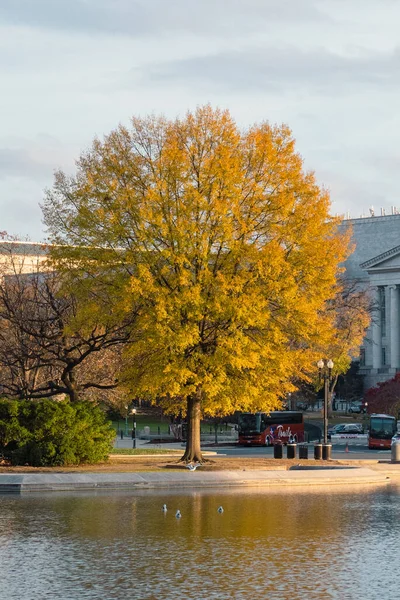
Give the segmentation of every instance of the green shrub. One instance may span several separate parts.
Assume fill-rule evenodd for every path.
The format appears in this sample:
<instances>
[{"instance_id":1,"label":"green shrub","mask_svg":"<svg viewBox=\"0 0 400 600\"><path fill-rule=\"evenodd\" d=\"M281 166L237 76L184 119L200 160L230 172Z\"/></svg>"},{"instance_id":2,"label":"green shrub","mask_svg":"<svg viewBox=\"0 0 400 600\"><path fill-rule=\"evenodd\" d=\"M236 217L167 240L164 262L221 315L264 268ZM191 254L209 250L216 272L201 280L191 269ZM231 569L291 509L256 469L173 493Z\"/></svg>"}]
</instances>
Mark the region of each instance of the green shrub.
<instances>
[{"instance_id":1,"label":"green shrub","mask_svg":"<svg viewBox=\"0 0 400 600\"><path fill-rule=\"evenodd\" d=\"M14 465L51 466L74 465L87 463L91 464L106 460L110 451L115 433L101 409L89 402L71 403L67 401L57 402L53 400L42 400L37 402L27 401L6 401L10 406L8 413L14 415L5 419L4 431L10 435L14 430L16 434L3 449L3 454L10 459ZM0 404L0 420L2 412Z\"/></svg>"},{"instance_id":2,"label":"green shrub","mask_svg":"<svg viewBox=\"0 0 400 600\"><path fill-rule=\"evenodd\" d=\"M8 458L14 449L15 450L21 444L25 443L30 437L30 431L20 424L19 417L20 407L21 403L17 401L12 401L1 399L0 402L0 454Z\"/></svg>"}]
</instances>

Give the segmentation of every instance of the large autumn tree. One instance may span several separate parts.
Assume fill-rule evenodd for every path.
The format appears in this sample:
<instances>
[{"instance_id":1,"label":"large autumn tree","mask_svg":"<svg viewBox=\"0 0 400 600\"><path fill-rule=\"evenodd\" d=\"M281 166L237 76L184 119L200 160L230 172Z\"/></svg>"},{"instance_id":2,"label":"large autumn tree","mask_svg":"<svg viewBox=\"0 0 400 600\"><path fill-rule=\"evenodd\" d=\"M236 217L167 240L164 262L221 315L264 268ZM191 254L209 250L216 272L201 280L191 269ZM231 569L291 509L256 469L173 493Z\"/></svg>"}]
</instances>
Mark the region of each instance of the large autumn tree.
<instances>
[{"instance_id":1,"label":"large autumn tree","mask_svg":"<svg viewBox=\"0 0 400 600\"><path fill-rule=\"evenodd\" d=\"M290 130L285 126L272 126L266 121L241 132L229 113L204 106L176 121L156 117L132 119L130 127L120 126L103 140L95 139L91 148L78 159L76 176L70 177L59 171L43 206L51 241L60 246L53 247L52 258L58 270L71 271L77 285L104 277L112 285L113 276L117 281L118 299L129 313L133 304L141 307L127 355L124 379L136 394L156 399L162 398L167 411L187 410L189 421L188 440L184 460L200 460L200 415L228 414L236 409L265 410L280 408L281 399L294 389L292 382L308 376L311 364L315 364L324 345L331 341L334 319L324 306L334 296L338 266L348 254L348 237L338 232L338 221L329 215L329 194L317 186L313 173L305 172Z\"/></svg>"}]
</instances>

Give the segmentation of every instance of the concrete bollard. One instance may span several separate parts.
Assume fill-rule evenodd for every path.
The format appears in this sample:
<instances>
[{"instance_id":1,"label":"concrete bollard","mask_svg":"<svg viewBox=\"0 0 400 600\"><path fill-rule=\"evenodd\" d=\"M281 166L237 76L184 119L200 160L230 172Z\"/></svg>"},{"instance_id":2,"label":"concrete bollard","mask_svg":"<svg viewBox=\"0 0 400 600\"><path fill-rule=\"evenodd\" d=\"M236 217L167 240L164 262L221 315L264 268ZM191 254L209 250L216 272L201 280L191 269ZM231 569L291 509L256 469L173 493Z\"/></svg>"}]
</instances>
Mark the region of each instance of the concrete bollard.
<instances>
[{"instance_id":1,"label":"concrete bollard","mask_svg":"<svg viewBox=\"0 0 400 600\"><path fill-rule=\"evenodd\" d=\"M391 451L391 462L394 463L400 463L400 442L395 442L392 444Z\"/></svg>"}]
</instances>

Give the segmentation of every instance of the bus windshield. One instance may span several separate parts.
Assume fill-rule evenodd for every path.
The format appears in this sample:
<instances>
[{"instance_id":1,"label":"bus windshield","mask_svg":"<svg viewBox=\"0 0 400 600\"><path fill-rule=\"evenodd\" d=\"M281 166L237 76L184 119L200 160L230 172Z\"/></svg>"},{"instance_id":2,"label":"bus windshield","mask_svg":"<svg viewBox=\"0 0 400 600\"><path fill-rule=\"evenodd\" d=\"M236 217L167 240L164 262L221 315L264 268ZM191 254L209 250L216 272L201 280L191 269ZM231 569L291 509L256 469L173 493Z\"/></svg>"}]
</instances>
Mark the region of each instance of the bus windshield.
<instances>
[{"instance_id":1,"label":"bus windshield","mask_svg":"<svg viewBox=\"0 0 400 600\"><path fill-rule=\"evenodd\" d=\"M261 429L261 413L254 414L248 413L240 413L238 421L239 428L239 432L248 433L260 433Z\"/></svg>"},{"instance_id":2,"label":"bus windshield","mask_svg":"<svg viewBox=\"0 0 400 600\"><path fill-rule=\"evenodd\" d=\"M394 418L386 417L371 417L370 422L370 437L382 439L391 439L394 434L395 434L397 429L396 425L396 421Z\"/></svg>"}]
</instances>

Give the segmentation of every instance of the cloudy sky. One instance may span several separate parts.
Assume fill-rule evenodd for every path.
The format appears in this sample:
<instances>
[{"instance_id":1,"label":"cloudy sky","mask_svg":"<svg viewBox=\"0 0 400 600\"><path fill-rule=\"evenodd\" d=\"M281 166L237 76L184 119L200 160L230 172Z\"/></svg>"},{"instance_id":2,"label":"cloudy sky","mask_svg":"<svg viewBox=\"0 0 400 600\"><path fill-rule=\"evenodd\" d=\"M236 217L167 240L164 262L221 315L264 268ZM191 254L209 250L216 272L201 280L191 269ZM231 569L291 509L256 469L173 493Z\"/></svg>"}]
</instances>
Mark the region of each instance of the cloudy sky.
<instances>
[{"instance_id":1,"label":"cloudy sky","mask_svg":"<svg viewBox=\"0 0 400 600\"><path fill-rule=\"evenodd\" d=\"M389 214L392 205L400 208L398 181L400 118L400 0L0 0L0 58L1 80L0 109L0 186L1 230L40 241L46 237L39 206L45 188L52 185L54 169L74 170L74 161L96 135L100 137L133 115L162 113L172 118L207 102L228 109L243 127L261 119L290 125L307 168L315 170L319 181L331 191L333 214L367 215L372 204L378 214L383 206Z\"/></svg>"}]
</instances>

